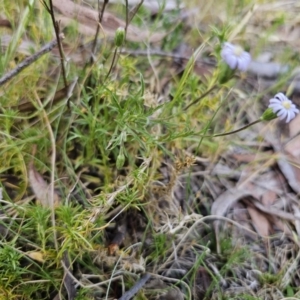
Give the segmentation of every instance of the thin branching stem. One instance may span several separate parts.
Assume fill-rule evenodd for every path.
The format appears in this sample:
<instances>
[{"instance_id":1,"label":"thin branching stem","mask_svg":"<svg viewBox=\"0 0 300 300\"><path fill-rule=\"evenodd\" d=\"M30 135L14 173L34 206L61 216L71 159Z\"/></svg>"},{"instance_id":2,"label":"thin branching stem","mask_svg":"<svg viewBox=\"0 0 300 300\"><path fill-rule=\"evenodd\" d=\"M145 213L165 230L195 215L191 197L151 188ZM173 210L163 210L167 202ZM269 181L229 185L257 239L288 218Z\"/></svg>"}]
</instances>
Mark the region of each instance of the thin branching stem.
<instances>
[{"instance_id":1,"label":"thin branching stem","mask_svg":"<svg viewBox=\"0 0 300 300\"><path fill-rule=\"evenodd\" d=\"M103 7L102 5L102 10L99 18L99 22L101 25L102 21L104 14L105 9L107 4L108 4L109 0L104 0Z\"/></svg>"},{"instance_id":2,"label":"thin branching stem","mask_svg":"<svg viewBox=\"0 0 300 300\"><path fill-rule=\"evenodd\" d=\"M225 136L237 133L238 132L242 131L258 123L262 122L262 119L259 119L238 129L233 131L223 133L219 133L211 135L200 135L200 137L216 137Z\"/></svg>"},{"instance_id":3,"label":"thin branching stem","mask_svg":"<svg viewBox=\"0 0 300 300\"><path fill-rule=\"evenodd\" d=\"M93 56L94 56L96 51L97 41L99 34L102 21L105 9L107 4L108 4L109 0L104 0L101 11L100 13L100 0L98 0L98 14L99 12L98 18L98 22L96 32L93 43L92 49L91 64L93 61Z\"/></svg>"},{"instance_id":4,"label":"thin branching stem","mask_svg":"<svg viewBox=\"0 0 300 300\"><path fill-rule=\"evenodd\" d=\"M112 70L115 64L116 59L118 50L119 49L117 46L114 52L113 57L110 68L105 78L104 82L105 82L111 73Z\"/></svg>"},{"instance_id":5,"label":"thin branching stem","mask_svg":"<svg viewBox=\"0 0 300 300\"><path fill-rule=\"evenodd\" d=\"M143 2L143 0L138 4L136 10L135 8L134 13L131 19L130 17L129 19L129 7L128 0L125 0L126 12L126 22L124 30L125 31L125 35L124 42L126 42L127 28L128 30L129 23L132 19L137 12ZM121 54L121 50L120 47L116 47L115 51L114 52L112 62L109 70L105 78L104 82L105 82L111 73L112 70L116 62L118 50Z\"/></svg>"},{"instance_id":6,"label":"thin branching stem","mask_svg":"<svg viewBox=\"0 0 300 300\"><path fill-rule=\"evenodd\" d=\"M186 106L183 110L184 111L185 111L192 106L197 103L205 97L217 87L219 85L214 85L210 88L199 97L195 100Z\"/></svg>"},{"instance_id":7,"label":"thin branching stem","mask_svg":"<svg viewBox=\"0 0 300 300\"><path fill-rule=\"evenodd\" d=\"M55 33L59 50L60 58L61 62L61 66L63 77L65 87L67 87L67 80L65 67L64 62L65 58L61 41L60 34L60 25L58 21L56 21L54 11L52 0L49 0L49 4L48 6L45 0L43 2L45 6L51 17Z\"/></svg>"},{"instance_id":8,"label":"thin branching stem","mask_svg":"<svg viewBox=\"0 0 300 300\"><path fill-rule=\"evenodd\" d=\"M141 0L139 4L138 3L134 9L133 9L130 17L129 18L128 23L131 23L132 20L138 11L142 4L143 4L144 0Z\"/></svg>"}]
</instances>

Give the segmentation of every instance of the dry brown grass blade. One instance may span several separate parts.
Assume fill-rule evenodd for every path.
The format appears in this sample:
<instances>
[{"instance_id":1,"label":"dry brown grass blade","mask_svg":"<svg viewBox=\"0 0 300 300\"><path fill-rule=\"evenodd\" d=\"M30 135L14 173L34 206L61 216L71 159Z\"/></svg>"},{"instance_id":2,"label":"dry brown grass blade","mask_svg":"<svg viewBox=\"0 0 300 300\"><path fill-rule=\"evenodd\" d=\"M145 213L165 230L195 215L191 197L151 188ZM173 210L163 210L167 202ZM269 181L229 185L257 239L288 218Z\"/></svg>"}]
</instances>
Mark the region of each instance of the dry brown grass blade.
<instances>
[{"instance_id":1,"label":"dry brown grass blade","mask_svg":"<svg viewBox=\"0 0 300 300\"><path fill-rule=\"evenodd\" d=\"M262 212L266 213L267 214L279 217L283 219L294 221L297 219L298 220L300 220L300 217L299 217L287 212L279 210L273 207L266 207L256 199L252 199L254 200L251 200L251 205L252 204L258 209ZM250 201L246 199L245 201ZM249 202L248 203L250 204Z\"/></svg>"},{"instance_id":2,"label":"dry brown grass blade","mask_svg":"<svg viewBox=\"0 0 300 300\"><path fill-rule=\"evenodd\" d=\"M63 15L63 17L57 16L61 21L62 25L67 25L77 20L78 22L78 30L80 33L95 36L97 28L98 22L98 11L82 5L77 4L70 0L53 0L53 5L55 9ZM129 25L127 29L127 39L131 41L143 41L147 40L150 42L155 42L161 40L166 34L160 33L156 33L150 34L149 30L141 30L133 25ZM112 13L104 12L102 21L101 26L104 31L104 34L108 36L113 37L117 28L121 27L125 28L125 22L116 17Z\"/></svg>"}]
</instances>

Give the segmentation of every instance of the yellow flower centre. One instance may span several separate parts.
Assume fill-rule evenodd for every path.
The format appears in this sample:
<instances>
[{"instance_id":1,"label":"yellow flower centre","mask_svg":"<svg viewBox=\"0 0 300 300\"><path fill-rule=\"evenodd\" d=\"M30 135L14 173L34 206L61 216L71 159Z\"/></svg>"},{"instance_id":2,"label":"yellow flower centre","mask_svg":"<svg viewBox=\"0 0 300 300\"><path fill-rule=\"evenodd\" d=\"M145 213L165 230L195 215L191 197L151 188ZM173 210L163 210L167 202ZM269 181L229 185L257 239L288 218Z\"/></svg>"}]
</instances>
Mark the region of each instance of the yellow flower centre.
<instances>
[{"instance_id":1,"label":"yellow flower centre","mask_svg":"<svg viewBox=\"0 0 300 300\"><path fill-rule=\"evenodd\" d=\"M289 110L291 108L291 104L290 101L284 101L283 100L282 105L286 110Z\"/></svg>"},{"instance_id":2,"label":"yellow flower centre","mask_svg":"<svg viewBox=\"0 0 300 300\"><path fill-rule=\"evenodd\" d=\"M243 48L242 48L239 46L235 46L234 51L233 52L235 56L241 56L244 51Z\"/></svg>"}]
</instances>

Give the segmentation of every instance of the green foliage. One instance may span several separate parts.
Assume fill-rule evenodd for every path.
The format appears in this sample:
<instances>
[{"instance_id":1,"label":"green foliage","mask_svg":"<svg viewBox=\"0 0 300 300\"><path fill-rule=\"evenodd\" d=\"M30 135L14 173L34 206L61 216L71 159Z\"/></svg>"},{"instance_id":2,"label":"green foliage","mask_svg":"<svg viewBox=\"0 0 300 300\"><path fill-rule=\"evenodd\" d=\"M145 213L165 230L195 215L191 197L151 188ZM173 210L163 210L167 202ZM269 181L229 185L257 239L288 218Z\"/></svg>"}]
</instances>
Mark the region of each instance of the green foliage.
<instances>
[{"instance_id":1,"label":"green foliage","mask_svg":"<svg viewBox=\"0 0 300 300\"><path fill-rule=\"evenodd\" d=\"M166 196L173 197L173 186L180 175L179 169L166 185L159 177L161 164L164 159L173 168L178 157L187 152L196 156L213 158L227 147L226 141L212 139L213 130L228 131L236 122L238 95L243 76L226 66L220 59L221 46L233 33L243 40L244 25L236 30L235 23L241 23L240 8L253 9L254 0L237 1L232 0L222 3L227 20L214 25L208 24L204 30L181 21L181 10L166 13L163 9L167 2L161 2L158 10L154 15L143 6L133 18L131 23L152 33L167 32L162 38L160 51L171 53L185 42L191 42L195 50L184 62L154 56L136 57L118 51L155 48L157 44L124 41L124 32L117 32L116 40L101 38L93 65L89 60L77 62L65 61L68 83L78 77L72 96L58 103L54 101L56 93L65 85L59 73L59 59L52 54L42 57L1 89L0 138L0 169L3 192L1 203L1 225L5 234L1 233L0 254L0 299L48 299L56 293L67 294L62 285L66 277L62 262L66 253L75 269L74 276L89 287L78 288L77 300L94 299L96 293L107 300L110 291L131 288L141 275L134 272L145 259L146 271L157 268L166 261L172 252L178 260L176 244L191 225L184 225L177 233L164 232L166 226L172 227L182 216L181 207L175 215L158 206L166 218L165 227L155 226L155 221L147 209L148 205L159 199L148 197L154 181L161 183ZM12 23L13 32L11 42L6 50L0 44L0 72L1 76L54 37L52 21L41 1L20 1L16 4L6 0L0 4L0 9ZM221 257L217 264L221 275L235 277L235 268L250 260L251 252L247 247L235 247L231 238L221 238ZM29 176L32 164L47 184L52 183L60 203L57 207L43 207L32 197ZM195 278L199 267L204 267L212 281L206 292L207 298L213 290L225 300L218 276L211 271L205 261L207 252L193 253L196 257L195 263L174 286L185 285L186 294L191 295L190 286ZM91 46L78 33L78 24L74 21L65 26L65 43L79 49ZM285 15L280 13L254 49L251 41L244 44L258 53L275 30L285 22ZM122 232L122 218L137 210L142 221L133 219L129 232ZM261 285L278 284L282 275L265 273L261 277ZM17 52L21 39L26 36L34 46L26 54ZM284 88L289 74L285 73L268 91ZM186 200L193 194L193 187L187 171L187 182ZM283 54L298 62L300 57L291 50ZM289 285L285 294L291 297L298 291ZM138 236L135 221L145 230L143 237ZM251 295L242 295L228 299L254 299ZM147 299L142 288L135 299ZM31 107L28 112L21 109L23 101ZM123 14L124 7L118 4L115 10ZM211 241L210 248L215 253L215 242ZM46 196L50 189L41 185ZM200 247L208 247L205 242L201 239ZM258 99L267 91L252 97ZM121 233L125 235L119 240L115 237ZM198 59L209 60L200 65ZM145 249L140 245L144 243L150 246ZM116 61L112 58L116 47ZM100 268L95 257L102 262Z\"/></svg>"},{"instance_id":2,"label":"green foliage","mask_svg":"<svg viewBox=\"0 0 300 300\"><path fill-rule=\"evenodd\" d=\"M166 249L169 249L171 245L172 241L169 237L164 234L158 234L154 235L153 249L151 250L151 254L149 257L151 261L156 262L157 262L162 259L164 260L166 256Z\"/></svg>"},{"instance_id":3,"label":"green foliage","mask_svg":"<svg viewBox=\"0 0 300 300\"><path fill-rule=\"evenodd\" d=\"M1 269L0 274L0 285L5 288L13 287L16 281L20 279L22 274L26 272L25 271L20 265L20 260L22 256L14 247L15 247L15 243L7 244L9 243L0 246L0 265Z\"/></svg>"}]
</instances>

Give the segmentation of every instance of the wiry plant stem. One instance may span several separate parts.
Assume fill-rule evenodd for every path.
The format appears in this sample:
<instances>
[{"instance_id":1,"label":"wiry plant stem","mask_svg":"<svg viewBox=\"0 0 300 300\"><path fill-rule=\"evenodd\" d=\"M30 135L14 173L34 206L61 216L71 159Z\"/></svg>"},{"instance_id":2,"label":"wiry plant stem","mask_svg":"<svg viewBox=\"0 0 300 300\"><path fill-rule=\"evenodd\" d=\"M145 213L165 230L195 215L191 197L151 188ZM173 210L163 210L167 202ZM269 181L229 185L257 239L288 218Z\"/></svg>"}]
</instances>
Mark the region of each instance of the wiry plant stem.
<instances>
[{"instance_id":1,"label":"wiry plant stem","mask_svg":"<svg viewBox=\"0 0 300 300\"><path fill-rule=\"evenodd\" d=\"M127 34L127 30L129 23L129 9L128 0L125 0L126 17L125 32L125 38ZM125 39L126 41L126 38Z\"/></svg>"},{"instance_id":2,"label":"wiry plant stem","mask_svg":"<svg viewBox=\"0 0 300 300\"><path fill-rule=\"evenodd\" d=\"M118 50L118 48L117 46L114 52L112 62L109 70L105 78L104 82L106 81L110 74L112 70L114 65L115 65L116 58Z\"/></svg>"},{"instance_id":3,"label":"wiry plant stem","mask_svg":"<svg viewBox=\"0 0 300 300\"><path fill-rule=\"evenodd\" d=\"M106 6L108 4L109 0L104 0L102 7L101 13L100 10L100 0L98 0L98 7L99 17L96 32L95 37L93 42L91 58L91 64L93 61L93 57L95 53L97 44L97 41L101 25L101 24L103 17Z\"/></svg>"},{"instance_id":4,"label":"wiry plant stem","mask_svg":"<svg viewBox=\"0 0 300 300\"><path fill-rule=\"evenodd\" d=\"M248 124L236 130L228 132L215 134L211 135L199 135L202 137L217 137L230 135L244 130L256 124L261 122L263 120L259 119L255 121L250 123L251 124Z\"/></svg>"},{"instance_id":5,"label":"wiry plant stem","mask_svg":"<svg viewBox=\"0 0 300 300\"><path fill-rule=\"evenodd\" d=\"M133 9L130 17L129 18L128 23L130 23L134 17L135 15L138 11L142 4L143 4L144 0L141 0L139 4L138 3L134 9Z\"/></svg>"},{"instance_id":6,"label":"wiry plant stem","mask_svg":"<svg viewBox=\"0 0 300 300\"><path fill-rule=\"evenodd\" d=\"M193 105L195 104L205 97L217 87L217 85L214 85L210 88L199 97L195 100L186 106L183 110L184 111L185 111Z\"/></svg>"},{"instance_id":7,"label":"wiry plant stem","mask_svg":"<svg viewBox=\"0 0 300 300\"><path fill-rule=\"evenodd\" d=\"M65 59L62 45L60 37L60 28L59 23L60 22L56 21L54 11L52 0L49 0L49 7L47 4L45 0L43 0L44 5L46 8L51 17L55 33L59 50L61 63L61 66L63 77L65 87L67 87L67 80L65 67L64 62Z\"/></svg>"}]
</instances>

